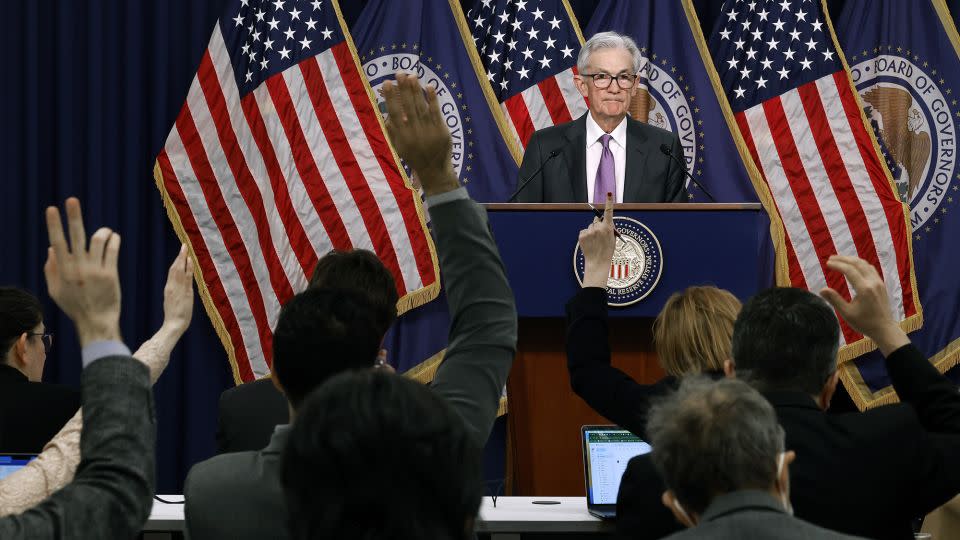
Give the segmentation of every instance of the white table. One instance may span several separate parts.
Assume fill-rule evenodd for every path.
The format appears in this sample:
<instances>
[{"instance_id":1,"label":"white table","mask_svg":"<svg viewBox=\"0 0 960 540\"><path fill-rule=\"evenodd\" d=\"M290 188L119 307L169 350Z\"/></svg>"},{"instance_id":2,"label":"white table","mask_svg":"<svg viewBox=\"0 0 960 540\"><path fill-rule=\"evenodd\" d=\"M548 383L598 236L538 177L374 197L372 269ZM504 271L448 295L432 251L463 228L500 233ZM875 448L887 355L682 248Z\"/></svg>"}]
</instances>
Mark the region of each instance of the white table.
<instances>
[{"instance_id":1,"label":"white table","mask_svg":"<svg viewBox=\"0 0 960 540\"><path fill-rule=\"evenodd\" d=\"M483 497L476 528L478 532L491 534L492 540L506 540L517 539L521 533L613 533L614 523L599 520L587 512L585 498L581 497L498 497L495 508L491 497ZM146 538L162 538L156 532L184 532L184 504L166 504L155 500L150 516L143 530ZM169 501L183 501L183 495L159 495L163 499ZM534 504L534 501L556 501L560 504Z\"/></svg>"},{"instance_id":2,"label":"white table","mask_svg":"<svg viewBox=\"0 0 960 540\"><path fill-rule=\"evenodd\" d=\"M185 532L184 515L183 495L158 495L158 497L166 501L179 501L181 504L169 504L160 502L154 499L153 506L148 520L143 529L145 539L158 539L166 537L159 535L149 533L160 532L168 533L173 532Z\"/></svg>"},{"instance_id":3,"label":"white table","mask_svg":"<svg viewBox=\"0 0 960 540\"><path fill-rule=\"evenodd\" d=\"M582 497L498 497L496 508L490 497L484 497L481 504L480 514L476 528L477 532L490 533L495 540L506 540L510 538L519 538L519 533L613 533L614 523L603 521L589 514L586 507L586 499ZM534 504L534 501L556 501L561 504Z\"/></svg>"}]
</instances>

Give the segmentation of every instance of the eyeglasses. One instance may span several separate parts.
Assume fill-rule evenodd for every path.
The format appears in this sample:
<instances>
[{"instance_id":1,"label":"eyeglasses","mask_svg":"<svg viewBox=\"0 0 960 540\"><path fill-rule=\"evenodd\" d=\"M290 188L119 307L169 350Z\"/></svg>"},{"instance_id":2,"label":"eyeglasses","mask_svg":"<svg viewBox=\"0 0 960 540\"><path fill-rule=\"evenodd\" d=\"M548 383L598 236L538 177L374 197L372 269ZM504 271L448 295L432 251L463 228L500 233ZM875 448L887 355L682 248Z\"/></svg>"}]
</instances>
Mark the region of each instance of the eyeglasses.
<instances>
[{"instance_id":1,"label":"eyeglasses","mask_svg":"<svg viewBox=\"0 0 960 540\"><path fill-rule=\"evenodd\" d=\"M619 89L628 89L632 87L637 77L635 74L624 73L614 76L604 73L598 73L596 74L581 74L581 76L592 78L594 85L599 89L605 89L610 87L612 81L616 79Z\"/></svg>"},{"instance_id":2,"label":"eyeglasses","mask_svg":"<svg viewBox=\"0 0 960 540\"><path fill-rule=\"evenodd\" d=\"M52 347L53 340L54 334L50 333L28 333L28 335L33 336L37 336L41 337L42 342L44 346L45 354L49 352Z\"/></svg>"}]
</instances>

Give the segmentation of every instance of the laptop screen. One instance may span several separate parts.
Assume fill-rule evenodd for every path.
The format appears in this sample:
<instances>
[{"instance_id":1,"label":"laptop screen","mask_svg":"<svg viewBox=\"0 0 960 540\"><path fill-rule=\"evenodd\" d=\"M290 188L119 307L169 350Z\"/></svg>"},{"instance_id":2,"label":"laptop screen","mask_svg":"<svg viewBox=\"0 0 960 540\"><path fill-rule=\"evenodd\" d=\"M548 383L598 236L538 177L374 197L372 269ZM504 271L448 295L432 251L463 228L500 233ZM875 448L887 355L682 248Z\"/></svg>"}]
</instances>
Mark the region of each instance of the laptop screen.
<instances>
[{"instance_id":1,"label":"laptop screen","mask_svg":"<svg viewBox=\"0 0 960 540\"><path fill-rule=\"evenodd\" d=\"M631 457L651 452L651 446L629 431L615 426L583 426L582 431L588 505L615 504L621 479Z\"/></svg>"},{"instance_id":2,"label":"laptop screen","mask_svg":"<svg viewBox=\"0 0 960 540\"><path fill-rule=\"evenodd\" d=\"M36 455L30 454L0 454L0 481L4 478L18 470L37 457Z\"/></svg>"}]
</instances>

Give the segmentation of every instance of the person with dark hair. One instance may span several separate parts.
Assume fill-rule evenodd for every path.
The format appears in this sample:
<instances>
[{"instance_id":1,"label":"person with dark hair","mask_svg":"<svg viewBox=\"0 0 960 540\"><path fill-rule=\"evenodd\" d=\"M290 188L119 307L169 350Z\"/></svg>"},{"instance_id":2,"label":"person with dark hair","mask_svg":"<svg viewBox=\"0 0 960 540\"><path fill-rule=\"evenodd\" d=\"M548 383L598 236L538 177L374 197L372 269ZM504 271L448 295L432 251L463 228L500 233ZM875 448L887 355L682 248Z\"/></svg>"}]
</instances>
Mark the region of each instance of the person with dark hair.
<instances>
[{"instance_id":1,"label":"person with dark hair","mask_svg":"<svg viewBox=\"0 0 960 540\"><path fill-rule=\"evenodd\" d=\"M427 89L428 106L423 105L423 91L415 78L398 74L399 89L388 81L383 87L390 113L386 126L398 153L418 174L427 199L452 320L445 357L429 387L453 408L476 448L482 448L492 428L516 346L516 307L484 211L459 184L450 162L452 140L440 114L435 91ZM273 377L289 401L293 422L306 395L338 373L377 367L382 331L377 322L377 306L363 292L323 287L299 294L281 309L273 340ZM290 425L277 426L269 444L260 451L222 454L192 467L185 484L185 521L188 534L195 538L285 538L287 534L287 512L280 486L280 457L288 441ZM311 476L310 480L319 488L327 478ZM320 433L316 436L338 438L340 433Z\"/></svg>"},{"instance_id":2,"label":"person with dark hair","mask_svg":"<svg viewBox=\"0 0 960 540\"><path fill-rule=\"evenodd\" d=\"M608 197L603 219L597 219L579 234L578 241L584 255L584 275L581 288L566 304L567 322L566 341L567 363L571 387L590 407L611 421L635 434L642 439L646 440L646 416L652 399L676 388L681 378L688 375L707 374L716 378L723 377L723 363L731 358L731 338L734 323L741 306L740 301L729 291L710 286L695 286L671 295L654 321L653 329L655 350L660 364L668 375L654 384L642 384L612 365L608 334L607 283L616 240L614 233L612 198Z\"/></svg>"},{"instance_id":3,"label":"person with dark hair","mask_svg":"<svg viewBox=\"0 0 960 540\"><path fill-rule=\"evenodd\" d=\"M39 453L45 445L77 411L80 405L80 392L68 386L41 382L47 353L52 344L53 335L46 332L40 302L30 293L14 287L0 287L0 396L0 451L34 454Z\"/></svg>"},{"instance_id":4,"label":"person with dark hair","mask_svg":"<svg viewBox=\"0 0 960 540\"><path fill-rule=\"evenodd\" d=\"M81 461L73 480L39 504L20 513L0 518L0 537L5 540L61 538L132 538L140 531L150 513L154 484L156 430L149 369L132 357L121 339L119 325L121 292L117 268L120 237L108 228L100 228L87 240L79 200L70 197L66 202L70 243L68 247L58 210L51 206L46 213L47 227L51 245L44 271L50 297L74 323L80 343L83 368L81 379L84 424L80 440Z\"/></svg>"},{"instance_id":5,"label":"person with dark hair","mask_svg":"<svg viewBox=\"0 0 960 540\"><path fill-rule=\"evenodd\" d=\"M652 447L651 460L667 487L661 501L688 530L667 537L671 539L752 539L841 540L858 538L829 531L795 518L790 500L789 469L797 455L785 448L784 432L770 403L746 383L732 379L711 380L704 377L695 376L684 379L677 391L663 398L651 408L647 427Z\"/></svg>"},{"instance_id":6,"label":"person with dark hair","mask_svg":"<svg viewBox=\"0 0 960 540\"><path fill-rule=\"evenodd\" d=\"M269 376L225 391L220 396L217 438L218 453L260 450L268 444L276 426L288 423L290 418L287 400ZM365 297L372 311L373 323L381 339L397 317L398 294L394 277L372 251L361 249L348 250L332 250L318 260L308 286L357 291ZM387 351L381 351L381 357L385 357Z\"/></svg>"},{"instance_id":7,"label":"person with dark hair","mask_svg":"<svg viewBox=\"0 0 960 540\"><path fill-rule=\"evenodd\" d=\"M83 427L83 409L74 415L52 439L46 443L41 453L24 467L0 479L0 516L20 513L37 504L66 485L74 478L80 459L80 439ZM133 357L149 368L151 384L156 382L166 367L172 350L189 326L193 312L193 265L184 245L170 267L163 292L163 323L156 333L133 353Z\"/></svg>"},{"instance_id":8,"label":"person with dark hair","mask_svg":"<svg viewBox=\"0 0 960 540\"><path fill-rule=\"evenodd\" d=\"M420 383L382 371L365 370L339 374L311 394L301 406L283 456L282 481L289 511L292 538L371 538L459 540L473 539L473 526L482 495L481 452L474 438L449 404Z\"/></svg>"},{"instance_id":9,"label":"person with dark hair","mask_svg":"<svg viewBox=\"0 0 960 540\"><path fill-rule=\"evenodd\" d=\"M945 503L960 491L960 397L954 385L931 365L894 320L883 280L872 265L856 257L832 256L827 267L843 274L856 293L849 303L829 287L817 295L798 289L776 288L758 294L744 305L734 327L732 344L737 373L764 395L774 408L785 431L787 447L797 452L797 461L791 469L792 501L797 517L833 531L883 540L912 538L913 521ZM834 310L856 331L872 339L885 358L886 369L902 403L878 407L861 413L825 414L839 379L836 356L840 332ZM618 530L628 538L657 538L648 532L664 525L663 509L657 510L663 486L647 456L631 460L623 477L618 502Z\"/></svg>"}]
</instances>

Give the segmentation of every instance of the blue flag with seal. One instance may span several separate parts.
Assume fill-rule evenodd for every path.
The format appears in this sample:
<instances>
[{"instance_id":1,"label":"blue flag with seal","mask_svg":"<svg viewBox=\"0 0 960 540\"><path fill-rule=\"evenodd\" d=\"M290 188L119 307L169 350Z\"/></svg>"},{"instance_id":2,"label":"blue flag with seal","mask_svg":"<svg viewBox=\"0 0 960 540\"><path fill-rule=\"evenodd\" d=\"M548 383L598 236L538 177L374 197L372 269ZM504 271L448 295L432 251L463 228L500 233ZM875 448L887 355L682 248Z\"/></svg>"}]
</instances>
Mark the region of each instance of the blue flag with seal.
<instances>
[{"instance_id":1,"label":"blue flag with seal","mask_svg":"<svg viewBox=\"0 0 960 540\"><path fill-rule=\"evenodd\" d=\"M913 257L924 318L923 328L911 333L911 340L941 372L955 366L960 358L960 279L960 251L955 246L960 233L960 155L957 150L957 129L960 119L960 37L943 0L920 0L913 2L894 0L848 0L836 21L836 33L848 62L853 80L902 200L910 205ZM893 402L896 398L879 353L872 353L854 360L862 377L858 383L873 396L869 406Z\"/></svg>"},{"instance_id":2,"label":"blue flag with seal","mask_svg":"<svg viewBox=\"0 0 960 540\"><path fill-rule=\"evenodd\" d=\"M478 79L477 67L483 68L472 42L468 46L463 39L472 39L457 0L414 0L401 2L384 0L371 0L350 30L356 44L364 72L375 92L386 80L392 80L397 72L416 74L422 85L436 88L442 113L453 137L453 166L473 199L482 202L502 202L508 198L516 184L519 162L506 143L507 128L491 90Z\"/></svg>"},{"instance_id":3,"label":"blue flag with seal","mask_svg":"<svg viewBox=\"0 0 960 540\"><path fill-rule=\"evenodd\" d=\"M641 71L641 91L631 104L631 117L676 133L680 136L688 171L720 202L756 202L758 197L745 164L747 153L742 154L731 130L733 119L726 104L722 92L717 92L708 70L712 68L693 9L687 2L644 0L621 1L603 0L598 5L586 28L585 38L603 31L614 31L631 36L637 42L643 56ZM688 191L695 202L710 202L695 185L688 185Z\"/></svg>"},{"instance_id":4,"label":"blue flag with seal","mask_svg":"<svg viewBox=\"0 0 960 540\"><path fill-rule=\"evenodd\" d=\"M415 0L407 1L371 0L350 29L360 57L363 71L379 99L383 111L382 100L376 90L399 72L415 74L423 85L436 88L442 112L453 139L452 159L455 171L473 199L482 202L499 202L507 199L515 186L519 164L506 142L504 121L494 113L495 97L479 80L476 67L481 65L472 43L466 46L464 39L471 39L458 0ZM435 301L405 313L386 336L385 345L399 371L424 382L431 380L442 358L451 321L443 289Z\"/></svg>"}]
</instances>

